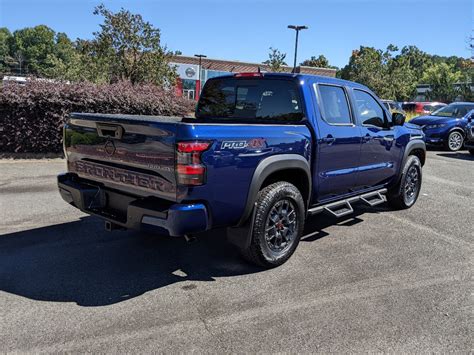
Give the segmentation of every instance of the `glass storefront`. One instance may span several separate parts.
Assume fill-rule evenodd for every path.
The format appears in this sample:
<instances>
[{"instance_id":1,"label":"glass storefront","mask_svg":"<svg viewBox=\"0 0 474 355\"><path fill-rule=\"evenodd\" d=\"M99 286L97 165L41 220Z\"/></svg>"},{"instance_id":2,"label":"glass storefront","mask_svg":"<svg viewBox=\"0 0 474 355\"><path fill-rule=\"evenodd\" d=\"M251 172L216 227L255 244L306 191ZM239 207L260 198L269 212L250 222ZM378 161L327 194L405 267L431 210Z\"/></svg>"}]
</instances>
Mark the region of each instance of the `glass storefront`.
<instances>
[{"instance_id":1,"label":"glass storefront","mask_svg":"<svg viewBox=\"0 0 474 355\"><path fill-rule=\"evenodd\" d=\"M196 80L188 79L181 79L182 83L182 93L184 97L194 100L196 97Z\"/></svg>"},{"instance_id":2,"label":"glass storefront","mask_svg":"<svg viewBox=\"0 0 474 355\"><path fill-rule=\"evenodd\" d=\"M225 71L219 71L207 69L202 69L201 75L203 85L207 80L212 78L230 74L232 73Z\"/></svg>"},{"instance_id":3,"label":"glass storefront","mask_svg":"<svg viewBox=\"0 0 474 355\"><path fill-rule=\"evenodd\" d=\"M198 93L196 91L200 89L201 90L207 80L212 78L230 74L230 72L201 68L201 85L199 86L197 82L199 78L199 66L194 64L169 63L176 69L180 81L177 86L177 90L178 94L190 99L195 100L199 97Z\"/></svg>"}]
</instances>

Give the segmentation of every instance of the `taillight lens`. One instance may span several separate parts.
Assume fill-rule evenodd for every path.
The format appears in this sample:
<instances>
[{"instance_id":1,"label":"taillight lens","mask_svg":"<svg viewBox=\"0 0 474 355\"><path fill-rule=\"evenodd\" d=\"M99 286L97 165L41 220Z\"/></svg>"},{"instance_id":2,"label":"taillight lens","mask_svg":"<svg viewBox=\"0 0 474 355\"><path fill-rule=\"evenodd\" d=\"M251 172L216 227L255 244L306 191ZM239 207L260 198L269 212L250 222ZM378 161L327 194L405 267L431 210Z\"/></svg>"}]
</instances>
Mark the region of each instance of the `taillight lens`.
<instances>
[{"instance_id":1,"label":"taillight lens","mask_svg":"<svg viewBox=\"0 0 474 355\"><path fill-rule=\"evenodd\" d=\"M234 74L234 77L263 77L263 73L257 72L244 72L242 73L238 73Z\"/></svg>"},{"instance_id":2,"label":"taillight lens","mask_svg":"<svg viewBox=\"0 0 474 355\"><path fill-rule=\"evenodd\" d=\"M209 142L201 142L195 141L193 142L181 142L177 143L177 156L176 165L177 183L181 185L191 185L193 186L205 184L206 172L206 168L204 164L202 164L201 157L202 153L210 147L211 143Z\"/></svg>"}]
</instances>

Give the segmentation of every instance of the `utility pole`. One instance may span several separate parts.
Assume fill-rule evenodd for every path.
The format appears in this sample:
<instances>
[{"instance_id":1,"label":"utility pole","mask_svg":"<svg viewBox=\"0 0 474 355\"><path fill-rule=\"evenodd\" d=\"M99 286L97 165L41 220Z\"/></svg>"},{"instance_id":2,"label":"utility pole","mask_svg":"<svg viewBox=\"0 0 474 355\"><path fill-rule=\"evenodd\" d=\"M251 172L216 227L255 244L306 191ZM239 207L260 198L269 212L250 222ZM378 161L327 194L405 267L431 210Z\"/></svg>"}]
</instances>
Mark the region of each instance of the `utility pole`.
<instances>
[{"instance_id":1,"label":"utility pole","mask_svg":"<svg viewBox=\"0 0 474 355\"><path fill-rule=\"evenodd\" d=\"M297 55L298 39L300 30L308 29L308 27L304 25L301 26L297 25L288 25L288 28L296 31L295 48L294 56L294 60L293 73L296 71Z\"/></svg>"}]
</instances>

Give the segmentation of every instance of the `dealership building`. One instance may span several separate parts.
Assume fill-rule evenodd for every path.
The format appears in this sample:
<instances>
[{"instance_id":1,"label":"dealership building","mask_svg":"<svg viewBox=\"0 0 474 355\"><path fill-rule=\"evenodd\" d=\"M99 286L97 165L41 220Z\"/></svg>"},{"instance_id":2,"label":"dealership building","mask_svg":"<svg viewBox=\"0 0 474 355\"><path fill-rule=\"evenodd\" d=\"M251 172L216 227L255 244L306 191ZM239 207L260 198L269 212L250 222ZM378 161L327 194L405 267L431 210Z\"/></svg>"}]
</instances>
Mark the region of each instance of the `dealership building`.
<instances>
[{"instance_id":1,"label":"dealership building","mask_svg":"<svg viewBox=\"0 0 474 355\"><path fill-rule=\"evenodd\" d=\"M206 58L201 58L201 68L199 68L199 58L195 57L178 55L171 58L171 65L175 66L177 72L179 77L177 87L178 94L189 98L197 100L199 95L200 89L208 79L219 76L226 75L233 73L247 72L270 71L268 66L264 64ZM296 66L296 73L301 73L326 76L335 77L336 73L336 69L324 68L319 68L303 66ZM282 68L284 72L292 72L293 67L286 66Z\"/></svg>"}]
</instances>

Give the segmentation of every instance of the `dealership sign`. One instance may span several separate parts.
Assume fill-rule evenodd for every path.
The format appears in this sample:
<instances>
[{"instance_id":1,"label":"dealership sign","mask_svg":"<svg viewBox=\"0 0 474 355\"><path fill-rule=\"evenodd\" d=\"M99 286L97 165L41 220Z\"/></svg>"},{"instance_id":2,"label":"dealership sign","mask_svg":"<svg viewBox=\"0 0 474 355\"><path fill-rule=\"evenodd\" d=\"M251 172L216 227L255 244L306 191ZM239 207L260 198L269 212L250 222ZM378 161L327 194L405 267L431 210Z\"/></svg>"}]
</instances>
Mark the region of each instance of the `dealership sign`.
<instances>
[{"instance_id":1,"label":"dealership sign","mask_svg":"<svg viewBox=\"0 0 474 355\"><path fill-rule=\"evenodd\" d=\"M175 68L178 75L180 79L185 79L198 80L198 78L199 66L197 65L190 64L170 63L171 66Z\"/></svg>"}]
</instances>

